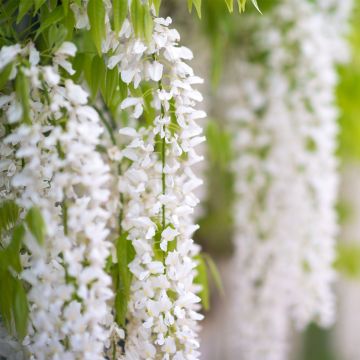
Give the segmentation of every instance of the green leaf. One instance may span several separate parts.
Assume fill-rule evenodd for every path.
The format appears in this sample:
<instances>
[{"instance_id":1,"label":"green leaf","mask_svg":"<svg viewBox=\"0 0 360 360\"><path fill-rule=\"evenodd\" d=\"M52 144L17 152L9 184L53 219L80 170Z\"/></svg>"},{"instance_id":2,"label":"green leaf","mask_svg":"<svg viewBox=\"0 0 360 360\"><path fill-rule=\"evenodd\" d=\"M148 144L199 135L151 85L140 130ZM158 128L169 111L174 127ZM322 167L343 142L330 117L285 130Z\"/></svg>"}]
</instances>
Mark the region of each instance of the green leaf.
<instances>
[{"instance_id":1,"label":"green leaf","mask_svg":"<svg viewBox=\"0 0 360 360\"><path fill-rule=\"evenodd\" d=\"M234 12L233 11L233 4L234 0L225 0L225 2L230 13ZM242 6L241 4L243 3L243 0L238 0L239 9L243 7Z\"/></svg>"},{"instance_id":2,"label":"green leaf","mask_svg":"<svg viewBox=\"0 0 360 360\"><path fill-rule=\"evenodd\" d=\"M197 12L199 18L201 19L201 0L193 0L193 3Z\"/></svg>"},{"instance_id":3,"label":"green leaf","mask_svg":"<svg viewBox=\"0 0 360 360\"><path fill-rule=\"evenodd\" d=\"M62 0L62 3L64 11L65 17L68 13L69 7L69 2L71 1L67 0Z\"/></svg>"},{"instance_id":4,"label":"green leaf","mask_svg":"<svg viewBox=\"0 0 360 360\"><path fill-rule=\"evenodd\" d=\"M152 4L154 5L155 9L156 16L159 16L161 1L162 0L152 0Z\"/></svg>"},{"instance_id":5,"label":"green leaf","mask_svg":"<svg viewBox=\"0 0 360 360\"><path fill-rule=\"evenodd\" d=\"M160 226L158 226L158 230L156 232L154 237L153 248L154 255L156 260L159 261L163 262L165 258L165 253L160 247L161 240L162 236L161 237L162 231L162 227Z\"/></svg>"},{"instance_id":6,"label":"green leaf","mask_svg":"<svg viewBox=\"0 0 360 360\"><path fill-rule=\"evenodd\" d=\"M203 254L203 256L205 260L211 275L217 288L221 295L224 295L224 290L222 281L221 276L217 267L211 256L206 254Z\"/></svg>"},{"instance_id":7,"label":"green leaf","mask_svg":"<svg viewBox=\"0 0 360 360\"><path fill-rule=\"evenodd\" d=\"M258 5L257 0L252 0L252 2L257 11L261 14L262 14L262 13Z\"/></svg>"},{"instance_id":8,"label":"green leaf","mask_svg":"<svg viewBox=\"0 0 360 360\"><path fill-rule=\"evenodd\" d=\"M33 6L34 1L32 0L20 0L19 7L18 15L16 21L17 24L20 23L20 22L26 14Z\"/></svg>"},{"instance_id":9,"label":"green leaf","mask_svg":"<svg viewBox=\"0 0 360 360\"><path fill-rule=\"evenodd\" d=\"M8 266L11 266L13 270L19 273L22 271L22 267L21 263L20 254L21 246L24 238L25 232L24 226L22 225L17 225L13 231L12 238L10 243L6 249L6 253L8 262Z\"/></svg>"},{"instance_id":10,"label":"green leaf","mask_svg":"<svg viewBox=\"0 0 360 360\"><path fill-rule=\"evenodd\" d=\"M12 319L12 311L14 291L14 282L12 277L10 273L6 270L7 271L0 271L0 313L5 325L9 331L11 331Z\"/></svg>"},{"instance_id":11,"label":"green leaf","mask_svg":"<svg viewBox=\"0 0 360 360\"><path fill-rule=\"evenodd\" d=\"M68 11L67 15L65 17L62 22L62 25L66 28L67 32L65 41L72 41L73 39L73 35L75 24L75 17L73 12L72 11Z\"/></svg>"},{"instance_id":12,"label":"green leaf","mask_svg":"<svg viewBox=\"0 0 360 360\"><path fill-rule=\"evenodd\" d=\"M60 46L65 40L67 36L67 29L64 25L60 24L59 26L55 25L50 27L48 33L47 31L48 42L49 46L55 50L59 48Z\"/></svg>"},{"instance_id":13,"label":"green leaf","mask_svg":"<svg viewBox=\"0 0 360 360\"><path fill-rule=\"evenodd\" d=\"M119 68L115 67L112 69L107 69L106 72L106 83L105 92L104 96L106 104L110 107L111 107L114 95L114 94L119 83L119 76L118 69Z\"/></svg>"},{"instance_id":14,"label":"green leaf","mask_svg":"<svg viewBox=\"0 0 360 360\"><path fill-rule=\"evenodd\" d=\"M130 13L131 19L134 29L135 35L138 37L142 37L144 34L144 27L143 29L144 22L143 20L144 16L144 7L141 2L141 0L132 0L131 4Z\"/></svg>"},{"instance_id":15,"label":"green leaf","mask_svg":"<svg viewBox=\"0 0 360 360\"><path fill-rule=\"evenodd\" d=\"M37 241L39 245L43 245L45 240L45 232L46 234L45 224L40 211L37 207L32 207L28 212L26 215L25 220L28 227L31 233L35 238Z\"/></svg>"},{"instance_id":16,"label":"green leaf","mask_svg":"<svg viewBox=\"0 0 360 360\"><path fill-rule=\"evenodd\" d=\"M12 70L13 65L14 64L10 63L1 71L0 76L0 91L4 88L8 80Z\"/></svg>"},{"instance_id":17,"label":"green leaf","mask_svg":"<svg viewBox=\"0 0 360 360\"><path fill-rule=\"evenodd\" d=\"M102 42L103 37L104 39L105 33L105 9L104 5L103 0L90 0L88 4L87 11L89 19L90 25L90 31L92 38L97 50L99 55L103 54L101 48Z\"/></svg>"},{"instance_id":18,"label":"green leaf","mask_svg":"<svg viewBox=\"0 0 360 360\"><path fill-rule=\"evenodd\" d=\"M10 19L18 8L19 2L16 0L11 0L4 3L4 1L3 0L0 9L0 22L5 21Z\"/></svg>"},{"instance_id":19,"label":"green leaf","mask_svg":"<svg viewBox=\"0 0 360 360\"><path fill-rule=\"evenodd\" d=\"M12 228L13 228L19 218L20 210L16 203L13 201L4 201L0 206L0 237L3 231L8 231Z\"/></svg>"},{"instance_id":20,"label":"green leaf","mask_svg":"<svg viewBox=\"0 0 360 360\"><path fill-rule=\"evenodd\" d=\"M153 20L149 6L146 4L144 7L144 23L143 27L145 40L146 40L149 44L152 38L153 26Z\"/></svg>"},{"instance_id":21,"label":"green leaf","mask_svg":"<svg viewBox=\"0 0 360 360\"><path fill-rule=\"evenodd\" d=\"M113 15L114 29L117 34L121 29L123 23L126 18L128 10L128 0L113 0Z\"/></svg>"},{"instance_id":22,"label":"green leaf","mask_svg":"<svg viewBox=\"0 0 360 360\"><path fill-rule=\"evenodd\" d=\"M131 241L127 239L127 233L123 233L117 240L116 244L117 260L118 260L116 273L118 274L118 280L116 292L115 303L115 317L116 321L119 326L124 326L126 320L127 308L130 295L130 290L132 275L128 267L129 263L134 259L135 255L135 251Z\"/></svg>"},{"instance_id":23,"label":"green leaf","mask_svg":"<svg viewBox=\"0 0 360 360\"><path fill-rule=\"evenodd\" d=\"M31 124L30 116L29 95L30 94L29 81L21 69L18 72L16 79L15 88L16 86L16 94L19 101L22 107L23 112L22 117L23 115L23 121L27 124Z\"/></svg>"},{"instance_id":24,"label":"green leaf","mask_svg":"<svg viewBox=\"0 0 360 360\"><path fill-rule=\"evenodd\" d=\"M198 254L195 258L195 259L198 263L196 270L197 270L197 275L194 280L195 284L201 285L201 290L199 293L204 310L208 311L210 307L209 298L209 293L208 280L206 264L202 256Z\"/></svg>"},{"instance_id":25,"label":"green leaf","mask_svg":"<svg viewBox=\"0 0 360 360\"><path fill-rule=\"evenodd\" d=\"M187 3L188 11L191 13L193 5L193 1L191 0L187 0Z\"/></svg>"},{"instance_id":26,"label":"green leaf","mask_svg":"<svg viewBox=\"0 0 360 360\"><path fill-rule=\"evenodd\" d=\"M44 19L42 19L41 24L39 28L36 33L34 40L36 40L41 33L50 26L55 24L62 20L64 17L64 11L63 7L59 6L58 7L44 16Z\"/></svg>"},{"instance_id":27,"label":"green leaf","mask_svg":"<svg viewBox=\"0 0 360 360\"><path fill-rule=\"evenodd\" d=\"M36 0L34 1L35 5L34 13L37 13L40 8L46 1L47 0Z\"/></svg>"},{"instance_id":28,"label":"green leaf","mask_svg":"<svg viewBox=\"0 0 360 360\"><path fill-rule=\"evenodd\" d=\"M87 82L90 89L92 99L94 100L96 97L101 81L105 82L104 77L105 79L105 71L106 71L104 62L102 57L95 55L91 62L91 66L85 68L85 77Z\"/></svg>"},{"instance_id":29,"label":"green leaf","mask_svg":"<svg viewBox=\"0 0 360 360\"><path fill-rule=\"evenodd\" d=\"M352 242L341 242L337 250L337 258L334 266L337 270L345 275L350 278L360 279L360 245L354 241Z\"/></svg>"},{"instance_id":30,"label":"green leaf","mask_svg":"<svg viewBox=\"0 0 360 360\"><path fill-rule=\"evenodd\" d=\"M241 13L245 11L246 0L237 0L238 7L239 11L239 13Z\"/></svg>"},{"instance_id":31,"label":"green leaf","mask_svg":"<svg viewBox=\"0 0 360 360\"><path fill-rule=\"evenodd\" d=\"M16 280L15 285L15 291L13 309L14 318L16 331L19 339L22 340L26 336L27 332L29 309L26 293L20 280Z\"/></svg>"}]
</instances>

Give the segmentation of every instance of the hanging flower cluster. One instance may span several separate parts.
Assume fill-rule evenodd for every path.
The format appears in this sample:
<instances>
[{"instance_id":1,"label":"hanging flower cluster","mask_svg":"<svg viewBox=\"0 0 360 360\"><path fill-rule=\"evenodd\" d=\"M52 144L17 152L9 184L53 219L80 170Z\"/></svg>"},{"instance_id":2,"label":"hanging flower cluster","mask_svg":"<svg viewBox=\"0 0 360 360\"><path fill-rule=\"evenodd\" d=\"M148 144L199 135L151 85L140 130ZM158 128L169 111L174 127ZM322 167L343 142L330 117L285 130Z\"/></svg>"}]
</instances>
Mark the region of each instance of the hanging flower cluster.
<instances>
[{"instance_id":1,"label":"hanging flower cluster","mask_svg":"<svg viewBox=\"0 0 360 360\"><path fill-rule=\"evenodd\" d=\"M30 93L27 116L14 93L2 97L3 111L2 123L12 130L4 139L4 144L14 149L18 170L10 183L17 195L16 202L23 210L39 209L46 227L44 246L40 247L30 236L27 240L30 252L24 263L25 269L21 277L31 286L28 294L31 328L26 342L29 352L39 359L56 358L77 358L102 359L103 345L108 336L104 321L108 312L107 301L112 297L110 278L104 271L105 261L109 252L109 244L105 241L108 234L106 225L109 215L104 206L109 198L107 186L109 179L109 168L96 150L102 131L96 111L86 104L88 95L81 87L66 79L63 84L57 71L57 57L65 62L65 57L76 53L72 43L64 43L55 55L54 66L38 66L39 54L31 44L25 48L15 46L11 49L3 48L2 54L13 52L14 77L23 77L22 85L27 84Z\"/></svg>"},{"instance_id":2,"label":"hanging flower cluster","mask_svg":"<svg viewBox=\"0 0 360 360\"><path fill-rule=\"evenodd\" d=\"M139 37L132 22L125 18L118 33L112 27L113 11L110 1L104 3L105 34L100 47L108 75L105 81L120 81L113 88L112 96L120 101L114 111L102 110L104 99L91 99L85 90L69 76L80 79L72 64L77 49L73 43L64 41L44 66L33 43L3 47L0 51L0 72L11 65L10 81L14 80L16 90L0 96L1 110L1 201L14 200L21 211L19 222L25 222L24 246L21 257L23 269L19 276L26 286L29 309L29 326L23 345L33 359L102 359L106 356L128 359L199 359L198 328L200 297L195 294L202 288L195 281L199 248L191 238L197 227L193 221L193 212L198 200L192 191L202 184L190 168L202 159L194 148L205 140L196 120L205 117L205 113L194 108L203 98L192 86L202 82L184 61L192 59L191 50L178 45L180 37L177 31L169 28L172 19L148 17L154 26L146 39ZM82 31L92 30L95 18L90 13L94 0L80 4L71 4L76 28Z\"/></svg>"},{"instance_id":3,"label":"hanging flower cluster","mask_svg":"<svg viewBox=\"0 0 360 360\"><path fill-rule=\"evenodd\" d=\"M152 358L171 359L197 359L199 345L196 332L197 328L196 321L203 317L197 313L200 298L195 295L196 289L194 282L196 263L193 259L199 250L192 240L192 234L197 228L192 219L193 208L199 203L192 191L202 183L191 170L191 166L201 160L193 148L203 141L201 128L196 124L196 120L205 116L203 112L194 109L195 103L202 100L201 94L193 89L192 85L202 81L195 77L191 68L182 61L192 59L192 53L186 48L177 46L179 38L177 31L168 28L172 20L168 19L156 19L151 44L145 45L135 38L129 23L123 25L124 47L117 50L121 54L129 52L133 57L121 59L118 64L123 80L137 88L142 82L149 81L156 85L147 95L156 120L149 126L141 126L137 129L126 127L119 130L126 144L120 155L129 160L129 165L119 179L119 188L124 197L125 216L122 225L135 249L135 257L129 266L134 276L129 307L128 343L126 349L127 358L131 359L137 356L142 359ZM122 102L121 108L132 108L130 115L134 120L141 115L145 106L143 98L128 97ZM114 64L111 57L110 63Z\"/></svg>"},{"instance_id":4,"label":"hanging flower cluster","mask_svg":"<svg viewBox=\"0 0 360 360\"><path fill-rule=\"evenodd\" d=\"M250 20L246 26L252 31L254 48L245 49L236 56L236 79L233 70L229 82L234 84L223 90L223 101L228 101L228 119L235 134L234 141L237 157L233 167L236 175L237 204L234 212L236 216L236 251L232 271L234 297L229 308L229 338L225 350L231 359L240 353L245 360L287 359L290 318L300 330L313 320L326 327L334 321L334 298L331 287L336 276L332 268L337 230L335 206L338 179L336 174L337 162L335 156L337 128L336 120L337 112L334 102L334 89L337 81L335 65L347 51L343 37L352 1L321 1L316 4L305 1L288 0L276 5L260 22L260 26L254 31ZM265 56L266 66L258 64L256 60Z\"/></svg>"}]
</instances>

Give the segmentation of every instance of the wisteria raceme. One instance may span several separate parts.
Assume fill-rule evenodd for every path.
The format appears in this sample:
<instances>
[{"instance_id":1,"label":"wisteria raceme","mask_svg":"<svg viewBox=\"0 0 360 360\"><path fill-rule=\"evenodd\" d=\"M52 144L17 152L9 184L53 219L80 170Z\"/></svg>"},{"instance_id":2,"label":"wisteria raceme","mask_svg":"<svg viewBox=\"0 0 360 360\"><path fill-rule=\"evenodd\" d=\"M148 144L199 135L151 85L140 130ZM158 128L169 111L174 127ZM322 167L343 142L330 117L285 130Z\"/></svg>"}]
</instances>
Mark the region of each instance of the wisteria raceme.
<instances>
[{"instance_id":1,"label":"wisteria raceme","mask_svg":"<svg viewBox=\"0 0 360 360\"><path fill-rule=\"evenodd\" d=\"M288 358L290 318L300 330L313 320L326 327L333 323L335 306L332 288L335 277L333 265L337 230L335 207L338 180L336 175L337 163L335 156L337 128L336 120L337 112L334 102L334 88L336 84L336 63L343 60L342 55L346 47L343 39L348 13L351 7L351 1L337 2L333 1L314 4L304 1L286 0L275 6L273 10L261 19L259 29L253 31L255 51L248 53L246 48L237 54L236 64L232 68L230 87L223 89L223 100L228 106L228 118L235 133L234 146L238 155L234 164L238 202L234 211L236 215L236 252L231 273L234 296L229 307L228 341L223 349L229 358L242 358L248 360L279 360ZM266 54L266 67L253 61L255 53Z\"/></svg>"},{"instance_id":2,"label":"wisteria raceme","mask_svg":"<svg viewBox=\"0 0 360 360\"><path fill-rule=\"evenodd\" d=\"M6 136L4 143L16 149L16 158L22 161L22 166L12 180L12 185L19 195L16 201L21 208L28 210L35 206L40 210L46 226L45 244L41 248L29 234L27 244L31 252L25 262L22 277L30 286L28 297L30 305L30 329L25 344L34 359L102 359L104 346L109 334L104 322L110 312L107 303L112 296L109 277L104 270L106 258L109 254L109 245L106 240L108 233L106 226L109 215L105 208L109 195L107 187L109 179L109 169L96 149L102 130L97 112L87 104L87 93L68 79L62 84L56 69L57 64L71 72L71 64L66 62L66 56L74 54L75 46L70 43L64 43L55 55L54 66L38 66L39 54L31 44L21 50L14 46L22 56L29 59L29 68L18 56L14 61L18 75L22 74L28 79L30 92L29 107L30 122L20 123L24 115L21 109L14 114L13 109L19 106L14 95L2 98L5 117L8 124L20 124Z\"/></svg>"},{"instance_id":3,"label":"wisteria raceme","mask_svg":"<svg viewBox=\"0 0 360 360\"><path fill-rule=\"evenodd\" d=\"M136 38L130 23L126 19L120 34L121 40L108 64L109 68L117 65L123 81L137 89L147 82L152 82L152 91L145 97L136 97L131 94L121 103L121 109L131 109L129 122L133 127L120 128L120 136L124 145L121 151L121 158L129 163L119 180L119 190L124 198L124 216L122 226L135 250L135 259L128 265L133 275L128 315L125 359L197 359L199 355L197 333L197 321L203 318L198 312L200 299L196 294L198 288L194 283L197 263L194 259L199 250L192 240L192 234L198 227L193 224L192 213L198 202L192 191L202 183L191 171L191 166L202 159L195 152L194 147L204 140L196 120L206 116L203 112L194 109L195 103L202 100L200 93L192 89L192 85L201 81L184 61L192 58L191 50L178 46L179 35L176 30L169 29L170 19L154 18L154 30L151 41L147 44ZM147 126L135 125L149 103L154 115L155 121Z\"/></svg>"}]
</instances>

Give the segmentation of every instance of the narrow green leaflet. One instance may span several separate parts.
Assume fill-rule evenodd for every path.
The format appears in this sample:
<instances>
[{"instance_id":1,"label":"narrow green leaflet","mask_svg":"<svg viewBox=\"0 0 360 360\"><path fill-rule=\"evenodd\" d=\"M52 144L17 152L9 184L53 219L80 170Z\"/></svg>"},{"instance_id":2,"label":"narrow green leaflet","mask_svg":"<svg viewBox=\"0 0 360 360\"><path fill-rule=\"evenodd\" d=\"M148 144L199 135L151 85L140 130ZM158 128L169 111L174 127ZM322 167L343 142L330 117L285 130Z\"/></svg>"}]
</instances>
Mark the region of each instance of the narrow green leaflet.
<instances>
[{"instance_id":1,"label":"narrow green leaflet","mask_svg":"<svg viewBox=\"0 0 360 360\"><path fill-rule=\"evenodd\" d=\"M209 310L210 306L209 297L209 293L208 278L206 264L202 256L198 255L198 256L194 257L198 264L196 269L197 271L197 275L193 282L196 284L201 285L201 290L199 293L204 310Z\"/></svg>"},{"instance_id":2,"label":"narrow green leaflet","mask_svg":"<svg viewBox=\"0 0 360 360\"><path fill-rule=\"evenodd\" d=\"M89 56L91 66L86 67L85 70L85 77L87 82L90 89L92 99L95 100L98 90L100 86L101 80L105 78L105 70L106 72L104 61L101 57L96 55L91 61L90 55L86 55Z\"/></svg>"},{"instance_id":3,"label":"narrow green leaflet","mask_svg":"<svg viewBox=\"0 0 360 360\"><path fill-rule=\"evenodd\" d=\"M224 290L222 280L218 269L214 261L210 255L204 254L203 255L213 280L217 288L221 295L224 295Z\"/></svg>"},{"instance_id":4,"label":"narrow green leaflet","mask_svg":"<svg viewBox=\"0 0 360 360\"><path fill-rule=\"evenodd\" d=\"M152 37L153 25L153 18L149 7L146 3L146 5L144 5L144 10L143 14L144 18L143 17L144 26L143 24L144 34L145 39L149 44L150 42Z\"/></svg>"},{"instance_id":5,"label":"narrow green leaflet","mask_svg":"<svg viewBox=\"0 0 360 360\"><path fill-rule=\"evenodd\" d=\"M10 266L15 272L19 273L22 271L22 267L20 257L20 252L24 237L25 233L24 225L20 224L14 228L12 236L12 239L10 243L6 249L5 252L7 260L7 266Z\"/></svg>"},{"instance_id":6,"label":"narrow green leaflet","mask_svg":"<svg viewBox=\"0 0 360 360\"><path fill-rule=\"evenodd\" d=\"M12 309L14 289L14 284L13 279L9 271L5 270L6 271L0 271L0 313L5 325L9 331L11 331L12 321ZM0 256L0 260L2 260L1 258Z\"/></svg>"},{"instance_id":7,"label":"narrow green leaflet","mask_svg":"<svg viewBox=\"0 0 360 360\"><path fill-rule=\"evenodd\" d=\"M130 13L132 24L134 28L135 35L141 38L144 33L143 27L144 23L143 20L144 16L143 14L144 8L140 0L132 0L131 4Z\"/></svg>"},{"instance_id":8,"label":"narrow green leaflet","mask_svg":"<svg viewBox=\"0 0 360 360\"><path fill-rule=\"evenodd\" d=\"M130 291L131 281L132 275L127 265L133 260L135 255L135 251L133 247L131 242L127 238L127 233L123 233L118 239L116 243L116 248L118 263L117 263L115 272L118 276L117 280L117 285L115 301L115 312L116 310L115 319L119 326L124 326L126 321L127 307L130 295Z\"/></svg>"},{"instance_id":9,"label":"narrow green leaflet","mask_svg":"<svg viewBox=\"0 0 360 360\"><path fill-rule=\"evenodd\" d=\"M52 25L56 24L64 18L64 11L63 7L60 6L55 9L47 14L44 14L41 24L39 28L36 33L34 40L36 40L39 36L41 34L49 27Z\"/></svg>"},{"instance_id":10,"label":"narrow green leaflet","mask_svg":"<svg viewBox=\"0 0 360 360\"><path fill-rule=\"evenodd\" d=\"M34 2L35 6L34 13L38 13L37 12L40 8L46 1L47 0L35 0Z\"/></svg>"},{"instance_id":11,"label":"narrow green leaflet","mask_svg":"<svg viewBox=\"0 0 360 360\"><path fill-rule=\"evenodd\" d=\"M25 221L31 233L35 238L39 244L39 245L43 245L45 240L45 235L46 231L45 224L40 211L37 207L32 207L28 212L25 218Z\"/></svg>"},{"instance_id":12,"label":"narrow green leaflet","mask_svg":"<svg viewBox=\"0 0 360 360\"><path fill-rule=\"evenodd\" d=\"M119 81L119 75L117 67L113 68L115 69L106 69L106 73L105 88L103 92L103 96L106 103L109 107L111 107L115 92L117 87L118 87Z\"/></svg>"},{"instance_id":13,"label":"narrow green leaflet","mask_svg":"<svg viewBox=\"0 0 360 360\"><path fill-rule=\"evenodd\" d=\"M20 69L16 78L16 83L15 85L17 98L20 103L21 104L23 113L22 112L23 121L27 124L31 124L30 116L29 95L30 92L29 87L29 81L21 69Z\"/></svg>"},{"instance_id":14,"label":"narrow green leaflet","mask_svg":"<svg viewBox=\"0 0 360 360\"><path fill-rule=\"evenodd\" d=\"M191 0L187 0L188 11L191 12L192 11L193 1Z\"/></svg>"},{"instance_id":15,"label":"narrow green leaflet","mask_svg":"<svg viewBox=\"0 0 360 360\"><path fill-rule=\"evenodd\" d=\"M233 11L233 4L234 0L225 0L225 2L230 13L234 12ZM245 5L244 1L242 0L238 0L239 8L240 9L242 2Z\"/></svg>"},{"instance_id":16,"label":"narrow green leaflet","mask_svg":"<svg viewBox=\"0 0 360 360\"><path fill-rule=\"evenodd\" d=\"M155 9L156 15L159 16L161 1L162 0L151 0L151 4L154 5Z\"/></svg>"},{"instance_id":17,"label":"narrow green leaflet","mask_svg":"<svg viewBox=\"0 0 360 360\"><path fill-rule=\"evenodd\" d=\"M16 332L20 341L26 336L27 332L27 328L29 311L29 307L25 290L20 280L16 280L14 288L14 296L13 313L15 324Z\"/></svg>"},{"instance_id":18,"label":"narrow green leaflet","mask_svg":"<svg viewBox=\"0 0 360 360\"><path fill-rule=\"evenodd\" d=\"M257 0L252 0L252 2L254 6L257 10L260 14L261 12L261 11L258 5Z\"/></svg>"},{"instance_id":19,"label":"narrow green leaflet","mask_svg":"<svg viewBox=\"0 0 360 360\"><path fill-rule=\"evenodd\" d=\"M120 30L123 23L126 18L128 10L128 1L126 0L113 0L113 17L114 29L117 34Z\"/></svg>"},{"instance_id":20,"label":"narrow green leaflet","mask_svg":"<svg viewBox=\"0 0 360 360\"><path fill-rule=\"evenodd\" d=\"M193 2L193 4L197 12L199 18L201 18L201 0L192 0Z\"/></svg>"},{"instance_id":21,"label":"narrow green leaflet","mask_svg":"<svg viewBox=\"0 0 360 360\"><path fill-rule=\"evenodd\" d=\"M4 88L9 78L12 68L12 63L10 63L1 71L0 76L0 91Z\"/></svg>"},{"instance_id":22,"label":"narrow green leaflet","mask_svg":"<svg viewBox=\"0 0 360 360\"><path fill-rule=\"evenodd\" d=\"M102 52L101 49L102 40L105 35L105 9L104 5L103 0L90 0L88 4L87 11L89 19L90 25L90 31L92 39L100 56Z\"/></svg>"},{"instance_id":23,"label":"narrow green leaflet","mask_svg":"<svg viewBox=\"0 0 360 360\"><path fill-rule=\"evenodd\" d=\"M3 231L9 231L16 223L19 217L20 210L16 203L13 201L4 201L0 206L0 236Z\"/></svg>"},{"instance_id":24,"label":"narrow green leaflet","mask_svg":"<svg viewBox=\"0 0 360 360\"><path fill-rule=\"evenodd\" d=\"M17 18L16 23L18 24L24 17L29 10L33 7L34 1L32 0L21 0L19 5L19 9Z\"/></svg>"},{"instance_id":25,"label":"narrow green leaflet","mask_svg":"<svg viewBox=\"0 0 360 360\"><path fill-rule=\"evenodd\" d=\"M67 15L68 13L70 0L62 0L62 5L64 10L64 14Z\"/></svg>"},{"instance_id":26,"label":"narrow green leaflet","mask_svg":"<svg viewBox=\"0 0 360 360\"><path fill-rule=\"evenodd\" d=\"M7 246L7 247L0 249L0 313L5 325L10 333L16 334L19 340L22 340L25 336L27 332L28 322L28 303L26 293L21 280L17 276L22 270L20 258L20 253L25 233L25 229L21 223L13 229L11 240ZM2 210L4 209L3 203ZM2 221L4 219L0 217Z\"/></svg>"}]
</instances>

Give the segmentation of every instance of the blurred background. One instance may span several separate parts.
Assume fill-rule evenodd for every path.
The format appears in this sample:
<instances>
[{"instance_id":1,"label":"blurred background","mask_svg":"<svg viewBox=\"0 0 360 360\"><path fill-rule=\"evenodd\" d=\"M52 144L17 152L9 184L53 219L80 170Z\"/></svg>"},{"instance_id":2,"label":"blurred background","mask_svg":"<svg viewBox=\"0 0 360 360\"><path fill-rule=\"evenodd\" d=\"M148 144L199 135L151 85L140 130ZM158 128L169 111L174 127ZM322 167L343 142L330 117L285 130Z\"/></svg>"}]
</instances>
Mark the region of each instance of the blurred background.
<instances>
[{"instance_id":1,"label":"blurred background","mask_svg":"<svg viewBox=\"0 0 360 360\"><path fill-rule=\"evenodd\" d=\"M203 1L202 20L198 19L194 13L190 15L183 6L183 1L173 0L164 3L163 15L173 16L175 26L182 35L182 42L194 51L193 65L197 74L206 79L202 89L205 96L204 105L209 117L205 125L206 129L207 143L202 150L207 156L207 161L197 170L205 175L206 183L199 195L203 204L197 215L201 226L196 239L217 265L221 274L226 273L228 264L234 251L233 236L233 226L234 176L230 165L233 159L231 136L224 123L219 95L226 81L225 69L230 66L228 59L243 46L247 46L250 38L242 27L242 22L248 17L254 18L266 15L280 0L259 0L258 3L263 15L259 14L249 3L244 14L229 14L223 0ZM336 288L338 313L336 325L331 330L324 330L314 325L309 326L301 335L294 332L291 352L293 360L360 360L360 0L355 0L355 7L351 16L351 29L348 36L351 52L350 61L338 68L339 82L336 93L338 105L340 109L339 123L340 131L337 154L339 158L341 178L337 211L341 229L338 241L336 267L339 274ZM230 290L225 288L223 295L214 282L210 280L210 307L202 329L203 359L210 360L222 359L221 352L221 343L223 334L219 320L223 315L223 310Z\"/></svg>"}]
</instances>

